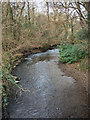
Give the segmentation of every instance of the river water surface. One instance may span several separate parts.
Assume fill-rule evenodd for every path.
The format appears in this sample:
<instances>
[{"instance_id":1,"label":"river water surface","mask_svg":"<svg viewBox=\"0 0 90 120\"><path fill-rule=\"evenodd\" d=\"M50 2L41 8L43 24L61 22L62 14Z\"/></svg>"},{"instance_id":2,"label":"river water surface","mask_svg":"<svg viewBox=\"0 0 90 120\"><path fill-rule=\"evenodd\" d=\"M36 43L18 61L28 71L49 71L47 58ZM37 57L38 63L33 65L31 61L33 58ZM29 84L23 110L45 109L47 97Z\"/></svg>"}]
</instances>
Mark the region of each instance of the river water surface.
<instances>
[{"instance_id":1,"label":"river water surface","mask_svg":"<svg viewBox=\"0 0 90 120\"><path fill-rule=\"evenodd\" d=\"M63 73L58 65L59 57L59 53L58 49L53 49L55 50L48 50L47 52L34 54L27 57L24 62L23 62L18 66L14 69L13 74L18 76L21 78L20 81L19 85L23 87L24 91L25 90L27 91L18 92L16 98L13 98L10 102L9 106L8 111L10 115L10 118L70 118L68 117L75 118L83 118L87 117L86 99L86 95L83 93L82 89L83 89L72 77L65 76L65 74Z\"/></svg>"}]
</instances>

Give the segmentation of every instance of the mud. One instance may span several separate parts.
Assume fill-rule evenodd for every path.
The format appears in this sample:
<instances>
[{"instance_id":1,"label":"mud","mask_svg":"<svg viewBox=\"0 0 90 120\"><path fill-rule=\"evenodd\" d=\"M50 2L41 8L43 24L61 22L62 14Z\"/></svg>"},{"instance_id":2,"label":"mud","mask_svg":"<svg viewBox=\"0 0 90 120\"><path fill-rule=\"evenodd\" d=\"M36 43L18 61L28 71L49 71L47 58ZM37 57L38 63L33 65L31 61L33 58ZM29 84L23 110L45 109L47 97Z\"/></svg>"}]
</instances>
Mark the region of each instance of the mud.
<instances>
[{"instance_id":1,"label":"mud","mask_svg":"<svg viewBox=\"0 0 90 120\"><path fill-rule=\"evenodd\" d=\"M73 77L76 81L84 87L86 92L88 92L88 72L82 71L77 69L77 63L75 64L70 64L64 63L64 64L60 62L58 64L60 68L65 74L65 75Z\"/></svg>"}]
</instances>

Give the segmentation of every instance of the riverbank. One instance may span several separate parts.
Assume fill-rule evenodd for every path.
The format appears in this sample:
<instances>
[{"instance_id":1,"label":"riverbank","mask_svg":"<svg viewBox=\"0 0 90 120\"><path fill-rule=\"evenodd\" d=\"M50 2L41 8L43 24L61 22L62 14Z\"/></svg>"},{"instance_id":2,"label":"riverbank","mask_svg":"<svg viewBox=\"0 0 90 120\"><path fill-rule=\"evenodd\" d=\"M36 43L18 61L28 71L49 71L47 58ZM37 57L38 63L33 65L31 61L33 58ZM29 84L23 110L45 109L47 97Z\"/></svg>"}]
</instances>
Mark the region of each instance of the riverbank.
<instances>
[{"instance_id":1,"label":"riverbank","mask_svg":"<svg viewBox=\"0 0 90 120\"><path fill-rule=\"evenodd\" d=\"M16 50L16 54L14 54L12 61L12 69L13 69L18 65L26 59L23 59L29 55L38 53L45 52L48 50L49 50L53 49L57 47L57 45L60 45L58 44L51 44L53 45L42 46L32 47L28 49L23 49L23 48L18 50L17 52Z\"/></svg>"},{"instance_id":2,"label":"riverbank","mask_svg":"<svg viewBox=\"0 0 90 120\"><path fill-rule=\"evenodd\" d=\"M78 67L79 63L72 64L64 63L59 62L59 66L61 69L65 74L66 75L74 78L76 81L84 86L86 92L87 91L88 93L88 72L82 71L78 69Z\"/></svg>"}]
</instances>

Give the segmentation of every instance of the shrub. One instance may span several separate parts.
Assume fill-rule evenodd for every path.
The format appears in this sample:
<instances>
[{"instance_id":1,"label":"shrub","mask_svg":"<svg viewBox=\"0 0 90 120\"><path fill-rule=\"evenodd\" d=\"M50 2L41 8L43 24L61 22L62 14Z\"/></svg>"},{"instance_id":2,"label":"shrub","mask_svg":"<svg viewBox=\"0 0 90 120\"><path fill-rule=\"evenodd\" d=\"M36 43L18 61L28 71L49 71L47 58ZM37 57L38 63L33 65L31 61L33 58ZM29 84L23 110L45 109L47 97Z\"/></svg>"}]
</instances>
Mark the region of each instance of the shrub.
<instances>
[{"instance_id":1,"label":"shrub","mask_svg":"<svg viewBox=\"0 0 90 120\"><path fill-rule=\"evenodd\" d=\"M66 44L62 45L61 45L59 49L60 49L59 53L60 51L60 61L64 62L73 63L78 62L78 61L86 56L88 55L86 54L88 54L86 50L82 48L83 47L79 44L73 44L75 45L71 44L64 45Z\"/></svg>"}]
</instances>

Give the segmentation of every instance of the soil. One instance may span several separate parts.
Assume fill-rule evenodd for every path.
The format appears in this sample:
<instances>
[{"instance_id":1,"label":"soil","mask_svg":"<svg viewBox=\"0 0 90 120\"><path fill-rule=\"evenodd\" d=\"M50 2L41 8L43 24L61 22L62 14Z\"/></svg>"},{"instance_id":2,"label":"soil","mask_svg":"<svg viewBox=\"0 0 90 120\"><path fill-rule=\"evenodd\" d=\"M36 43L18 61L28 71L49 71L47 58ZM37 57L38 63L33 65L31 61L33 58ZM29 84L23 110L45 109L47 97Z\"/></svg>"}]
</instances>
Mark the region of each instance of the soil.
<instances>
[{"instance_id":1,"label":"soil","mask_svg":"<svg viewBox=\"0 0 90 120\"><path fill-rule=\"evenodd\" d=\"M84 86L86 92L87 91L88 93L88 72L85 72L80 70L79 71L77 67L78 63L74 64L63 63L59 62L59 65L61 69L65 74L65 75L73 77L76 81Z\"/></svg>"}]
</instances>

